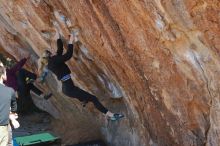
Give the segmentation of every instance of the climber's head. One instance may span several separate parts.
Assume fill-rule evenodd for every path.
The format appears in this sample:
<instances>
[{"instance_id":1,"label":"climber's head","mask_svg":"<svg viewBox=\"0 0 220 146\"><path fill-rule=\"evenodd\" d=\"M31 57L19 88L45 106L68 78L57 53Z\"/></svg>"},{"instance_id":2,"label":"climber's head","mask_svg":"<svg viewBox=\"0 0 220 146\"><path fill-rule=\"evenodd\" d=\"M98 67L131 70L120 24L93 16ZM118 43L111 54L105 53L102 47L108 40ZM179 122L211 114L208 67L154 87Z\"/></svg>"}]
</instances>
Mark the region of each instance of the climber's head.
<instances>
[{"instance_id":1,"label":"climber's head","mask_svg":"<svg viewBox=\"0 0 220 146\"><path fill-rule=\"evenodd\" d=\"M48 65L48 60L52 54L49 50L45 50L40 57L38 61L38 73L41 74L42 73L44 68Z\"/></svg>"},{"instance_id":2,"label":"climber's head","mask_svg":"<svg viewBox=\"0 0 220 146\"><path fill-rule=\"evenodd\" d=\"M46 66L48 64L48 60L51 56L52 54L49 50L45 50L42 54L39 59L39 65L42 66Z\"/></svg>"}]
</instances>

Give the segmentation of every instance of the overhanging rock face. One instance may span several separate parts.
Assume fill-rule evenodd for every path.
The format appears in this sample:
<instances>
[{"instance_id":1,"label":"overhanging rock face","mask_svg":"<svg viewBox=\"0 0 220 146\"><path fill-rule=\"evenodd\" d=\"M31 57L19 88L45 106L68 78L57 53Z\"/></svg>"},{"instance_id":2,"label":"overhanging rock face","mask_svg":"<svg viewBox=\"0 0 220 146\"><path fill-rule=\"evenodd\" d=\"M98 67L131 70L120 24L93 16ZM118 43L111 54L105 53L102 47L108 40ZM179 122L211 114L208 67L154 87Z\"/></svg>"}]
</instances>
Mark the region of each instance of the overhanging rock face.
<instances>
[{"instance_id":1,"label":"overhanging rock face","mask_svg":"<svg viewBox=\"0 0 220 146\"><path fill-rule=\"evenodd\" d=\"M166 146L213 145L217 146L220 142L220 75L220 59L219 55L220 47L220 0L146 0L140 1L128 0L27 0L0 0L0 47L19 60L26 51L33 53L32 62L28 62L29 68L36 72L36 60L46 47L55 52L56 48L55 43L45 31L50 30L54 22L58 24L64 38L68 38L69 31L66 25L67 21L81 28L80 39L84 46L79 49L69 63L72 70L73 79L76 85L94 94L110 109L115 112L125 112L126 118L118 122L107 122L103 116L94 109L92 104L83 109L78 101L63 96L59 91L60 85L53 76L49 77L47 85L56 95L50 102L54 107L59 118L53 127L63 138L68 143L74 143L102 138L111 146Z\"/></svg>"}]
</instances>

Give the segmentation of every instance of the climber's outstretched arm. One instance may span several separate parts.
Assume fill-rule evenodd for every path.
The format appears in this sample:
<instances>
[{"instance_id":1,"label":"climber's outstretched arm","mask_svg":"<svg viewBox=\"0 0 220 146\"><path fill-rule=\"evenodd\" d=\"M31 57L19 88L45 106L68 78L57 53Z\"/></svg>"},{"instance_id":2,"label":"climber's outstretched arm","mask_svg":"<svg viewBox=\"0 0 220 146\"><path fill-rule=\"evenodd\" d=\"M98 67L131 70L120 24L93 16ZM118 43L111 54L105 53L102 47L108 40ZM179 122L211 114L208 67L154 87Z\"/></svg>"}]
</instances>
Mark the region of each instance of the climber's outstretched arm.
<instances>
[{"instance_id":1,"label":"climber's outstretched arm","mask_svg":"<svg viewBox=\"0 0 220 146\"><path fill-rule=\"evenodd\" d=\"M63 53L63 43L61 39L59 39L61 38L57 39L57 55L62 55Z\"/></svg>"},{"instance_id":2,"label":"climber's outstretched arm","mask_svg":"<svg viewBox=\"0 0 220 146\"><path fill-rule=\"evenodd\" d=\"M58 28L56 28L56 31L55 38L57 41L57 55L62 55L63 53L63 43L60 37L60 34Z\"/></svg>"},{"instance_id":3,"label":"climber's outstretched arm","mask_svg":"<svg viewBox=\"0 0 220 146\"><path fill-rule=\"evenodd\" d=\"M73 54L73 45L74 37L71 33L69 42L68 46L68 50L67 51L64 55L60 56L57 56L56 61L59 62L65 62L69 60L69 58L70 60Z\"/></svg>"}]
</instances>

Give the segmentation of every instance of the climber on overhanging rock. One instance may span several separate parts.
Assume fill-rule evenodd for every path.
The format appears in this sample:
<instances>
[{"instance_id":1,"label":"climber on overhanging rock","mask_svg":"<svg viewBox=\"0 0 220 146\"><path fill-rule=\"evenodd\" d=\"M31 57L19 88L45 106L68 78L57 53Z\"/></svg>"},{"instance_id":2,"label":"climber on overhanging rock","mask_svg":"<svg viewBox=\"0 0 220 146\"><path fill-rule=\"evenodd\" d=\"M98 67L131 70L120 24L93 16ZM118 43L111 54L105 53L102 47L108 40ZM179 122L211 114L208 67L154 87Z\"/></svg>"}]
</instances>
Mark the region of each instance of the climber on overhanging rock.
<instances>
[{"instance_id":1,"label":"climber on overhanging rock","mask_svg":"<svg viewBox=\"0 0 220 146\"><path fill-rule=\"evenodd\" d=\"M36 80L37 76L33 73L30 72L23 68L22 68L30 56L28 55L27 57L21 60L17 63L11 67L7 66L6 72L7 74L7 80L4 82L6 86L13 88L17 93L18 95L18 100L17 98L18 106L18 112L21 112L26 111L22 109L25 109L24 106L31 106L29 105L25 105L26 101L30 101L32 104L32 100L30 95L30 91L32 91L39 96L47 100L48 99L52 96L52 93L47 94L43 94L43 92L36 87L33 83L34 80ZM25 110L29 110L28 108Z\"/></svg>"},{"instance_id":2,"label":"climber on overhanging rock","mask_svg":"<svg viewBox=\"0 0 220 146\"><path fill-rule=\"evenodd\" d=\"M47 60L43 58L47 55L41 55L43 56L39 58L38 61L38 73L41 73L39 75L38 82L43 83L45 82L47 76L49 71L47 67Z\"/></svg>"},{"instance_id":3,"label":"climber on overhanging rock","mask_svg":"<svg viewBox=\"0 0 220 146\"><path fill-rule=\"evenodd\" d=\"M41 66L41 68L45 68L42 66L47 66L49 70L50 70L56 75L58 80L62 81L62 92L67 96L72 98L76 98L80 101L85 104L89 102L92 102L97 109L101 112L106 115L107 118L113 121L117 120L124 117L124 115L116 113L117 114L115 114L111 112L102 105L99 101L96 96L92 95L81 89L75 86L71 78L71 72L69 68L65 62L72 58L73 52L73 40L76 44L78 38L72 34L70 36L67 53L63 54L63 43L60 37L59 33L56 29L56 33L55 37L57 40L57 50L56 55L52 55L51 51L46 50L41 57L41 62L45 62Z\"/></svg>"}]
</instances>

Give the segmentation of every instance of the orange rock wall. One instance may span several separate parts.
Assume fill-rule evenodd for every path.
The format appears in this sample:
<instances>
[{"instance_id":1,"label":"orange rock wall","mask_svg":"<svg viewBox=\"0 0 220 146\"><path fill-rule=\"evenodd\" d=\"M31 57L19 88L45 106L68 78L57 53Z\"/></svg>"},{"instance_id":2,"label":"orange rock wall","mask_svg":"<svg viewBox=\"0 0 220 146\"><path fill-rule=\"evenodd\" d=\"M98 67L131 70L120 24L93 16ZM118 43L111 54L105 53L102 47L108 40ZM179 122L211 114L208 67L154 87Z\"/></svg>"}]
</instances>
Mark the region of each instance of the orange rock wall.
<instances>
[{"instance_id":1,"label":"orange rock wall","mask_svg":"<svg viewBox=\"0 0 220 146\"><path fill-rule=\"evenodd\" d=\"M53 28L52 21L58 23L63 36L67 38L69 31L63 19L68 18L73 25L77 25L81 27L80 39L84 46L77 53L78 59L72 59L69 63L73 73L73 78L76 85L98 96L100 100L112 110L126 113L126 119L116 123L106 122L102 116L94 110L92 105L82 109L78 102L62 96L56 96L52 101L60 113L60 121L55 124L57 130L68 143L97 138L103 138L109 145L120 146L149 146L164 146L215 145L219 145L220 141L219 133L220 129L220 96L219 86L220 60L219 56L220 46L220 2L216 0L129 0L0 0L0 46L17 59L22 58L22 53L28 51L33 53L32 62L33 66L41 52L46 48L56 51L55 41L47 38L41 31ZM54 81L53 76L47 83L54 92L60 85L51 85ZM57 126L59 122L66 123L62 126ZM122 96L122 99L110 99L117 98ZM68 117L68 121L63 119Z\"/></svg>"}]
</instances>

